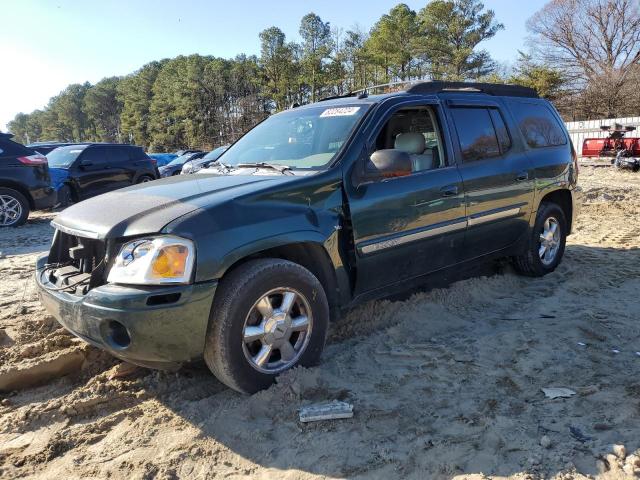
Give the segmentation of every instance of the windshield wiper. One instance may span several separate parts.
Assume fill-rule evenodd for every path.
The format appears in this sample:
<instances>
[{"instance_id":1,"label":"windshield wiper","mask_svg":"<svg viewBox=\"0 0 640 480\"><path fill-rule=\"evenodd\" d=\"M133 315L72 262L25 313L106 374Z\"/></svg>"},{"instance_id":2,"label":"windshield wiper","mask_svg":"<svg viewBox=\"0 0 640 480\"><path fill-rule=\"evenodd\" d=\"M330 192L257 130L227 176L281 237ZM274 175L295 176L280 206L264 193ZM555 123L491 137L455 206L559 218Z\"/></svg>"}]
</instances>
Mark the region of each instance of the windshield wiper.
<instances>
[{"instance_id":1,"label":"windshield wiper","mask_svg":"<svg viewBox=\"0 0 640 480\"><path fill-rule=\"evenodd\" d=\"M294 175L292 171L291 167L285 165L266 163L268 162L256 162L254 163L241 163L235 166L238 167L244 167L253 168L251 167L260 168L266 168L274 170L287 175Z\"/></svg>"}]
</instances>

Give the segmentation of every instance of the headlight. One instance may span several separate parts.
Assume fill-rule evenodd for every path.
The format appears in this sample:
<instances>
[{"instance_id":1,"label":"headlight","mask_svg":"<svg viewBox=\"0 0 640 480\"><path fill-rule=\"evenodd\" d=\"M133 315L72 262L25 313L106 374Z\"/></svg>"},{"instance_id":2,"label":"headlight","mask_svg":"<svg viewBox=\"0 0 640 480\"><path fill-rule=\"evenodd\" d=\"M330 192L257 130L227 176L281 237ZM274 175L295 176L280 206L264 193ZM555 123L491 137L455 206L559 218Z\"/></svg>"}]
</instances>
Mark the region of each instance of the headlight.
<instances>
[{"instance_id":1,"label":"headlight","mask_svg":"<svg viewBox=\"0 0 640 480\"><path fill-rule=\"evenodd\" d=\"M195 257L195 249L192 241L178 237L168 236L157 236L159 237L138 239L123 245L108 275L107 281L111 283L132 284L183 284L190 283Z\"/></svg>"}]
</instances>

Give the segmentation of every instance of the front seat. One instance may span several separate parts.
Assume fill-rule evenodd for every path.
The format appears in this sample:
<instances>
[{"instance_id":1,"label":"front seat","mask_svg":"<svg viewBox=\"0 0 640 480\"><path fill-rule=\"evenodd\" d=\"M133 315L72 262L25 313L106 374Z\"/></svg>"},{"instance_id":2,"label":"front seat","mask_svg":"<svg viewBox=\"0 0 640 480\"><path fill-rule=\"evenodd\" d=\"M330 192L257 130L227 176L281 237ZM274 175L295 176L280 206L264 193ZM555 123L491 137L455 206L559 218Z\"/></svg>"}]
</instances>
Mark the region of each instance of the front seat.
<instances>
[{"instance_id":1,"label":"front seat","mask_svg":"<svg viewBox=\"0 0 640 480\"><path fill-rule=\"evenodd\" d=\"M416 132L400 133L395 139L394 146L395 149L403 151L409 154L412 162L412 171L414 172L432 169L434 168L433 156L431 151L425 152L426 146L424 136L420 133Z\"/></svg>"}]
</instances>

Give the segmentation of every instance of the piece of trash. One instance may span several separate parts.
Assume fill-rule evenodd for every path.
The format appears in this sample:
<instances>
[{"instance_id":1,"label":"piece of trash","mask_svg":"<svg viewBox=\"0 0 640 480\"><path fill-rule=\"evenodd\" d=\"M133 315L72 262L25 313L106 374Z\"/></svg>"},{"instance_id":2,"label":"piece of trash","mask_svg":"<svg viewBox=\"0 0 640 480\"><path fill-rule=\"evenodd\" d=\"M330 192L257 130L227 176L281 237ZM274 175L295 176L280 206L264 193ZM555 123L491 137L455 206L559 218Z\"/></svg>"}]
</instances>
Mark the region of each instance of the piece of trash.
<instances>
[{"instance_id":1,"label":"piece of trash","mask_svg":"<svg viewBox=\"0 0 640 480\"><path fill-rule=\"evenodd\" d=\"M586 343L581 342L577 342L578 345L581 346L586 346Z\"/></svg>"},{"instance_id":2,"label":"piece of trash","mask_svg":"<svg viewBox=\"0 0 640 480\"><path fill-rule=\"evenodd\" d=\"M300 409L299 416L300 421L304 423L308 422L324 420L339 419L349 418L353 417L353 405L346 402L334 400L332 402L307 406Z\"/></svg>"},{"instance_id":3,"label":"piece of trash","mask_svg":"<svg viewBox=\"0 0 640 480\"><path fill-rule=\"evenodd\" d=\"M584 443L587 441L591 440L592 438L585 435L584 434L580 429L576 427L570 426L569 428L571 436L582 443Z\"/></svg>"},{"instance_id":4,"label":"piece of trash","mask_svg":"<svg viewBox=\"0 0 640 480\"><path fill-rule=\"evenodd\" d=\"M621 353L620 352L620 351L616 349L612 349L611 352L615 354Z\"/></svg>"},{"instance_id":5,"label":"piece of trash","mask_svg":"<svg viewBox=\"0 0 640 480\"><path fill-rule=\"evenodd\" d=\"M547 319L553 319L557 317L554 315L546 314L542 314L541 313L540 318Z\"/></svg>"},{"instance_id":6,"label":"piece of trash","mask_svg":"<svg viewBox=\"0 0 640 480\"><path fill-rule=\"evenodd\" d=\"M636 351L635 354L638 356L640 356L640 351Z\"/></svg>"},{"instance_id":7,"label":"piece of trash","mask_svg":"<svg viewBox=\"0 0 640 480\"><path fill-rule=\"evenodd\" d=\"M570 389L562 387L548 387L546 388L541 388L546 397L551 399L560 398L568 398L577 393Z\"/></svg>"}]
</instances>

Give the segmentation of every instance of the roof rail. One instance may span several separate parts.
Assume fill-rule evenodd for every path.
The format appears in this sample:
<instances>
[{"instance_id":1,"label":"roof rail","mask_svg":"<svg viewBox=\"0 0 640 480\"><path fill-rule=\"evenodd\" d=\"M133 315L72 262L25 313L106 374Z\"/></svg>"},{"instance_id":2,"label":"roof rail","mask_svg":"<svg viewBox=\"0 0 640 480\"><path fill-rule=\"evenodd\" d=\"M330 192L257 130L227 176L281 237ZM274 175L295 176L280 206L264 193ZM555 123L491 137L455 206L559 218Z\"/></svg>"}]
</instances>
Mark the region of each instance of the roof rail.
<instances>
[{"instance_id":1,"label":"roof rail","mask_svg":"<svg viewBox=\"0 0 640 480\"><path fill-rule=\"evenodd\" d=\"M510 84L497 84L489 83L467 82L431 81L425 81L413 85L406 90L407 93L422 94L437 93L450 91L453 92L466 92L485 93L490 95L535 98L539 98L537 93L533 88Z\"/></svg>"}]
</instances>

